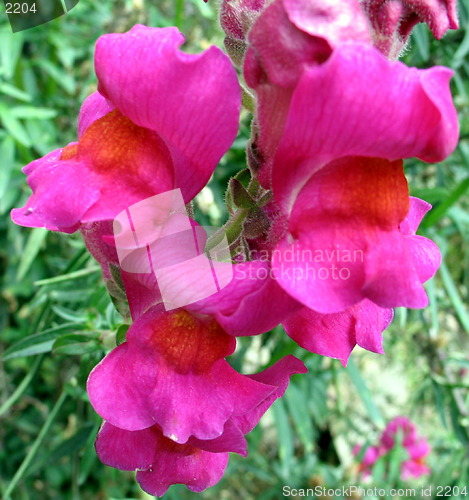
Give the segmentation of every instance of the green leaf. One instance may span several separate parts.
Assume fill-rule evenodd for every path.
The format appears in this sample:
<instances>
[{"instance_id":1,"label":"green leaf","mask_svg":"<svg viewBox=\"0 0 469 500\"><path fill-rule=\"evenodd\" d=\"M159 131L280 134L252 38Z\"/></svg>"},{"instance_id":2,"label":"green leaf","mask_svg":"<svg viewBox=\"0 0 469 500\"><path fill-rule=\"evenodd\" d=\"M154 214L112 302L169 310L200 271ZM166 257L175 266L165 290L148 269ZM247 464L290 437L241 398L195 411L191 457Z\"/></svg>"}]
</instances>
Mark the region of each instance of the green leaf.
<instances>
[{"instance_id":1,"label":"green leaf","mask_svg":"<svg viewBox=\"0 0 469 500\"><path fill-rule=\"evenodd\" d=\"M55 341L65 331L79 328L79 326L73 323L68 323L29 336L21 340L6 350L3 356L4 361L16 358L36 355L41 353L50 352Z\"/></svg>"},{"instance_id":2,"label":"green leaf","mask_svg":"<svg viewBox=\"0 0 469 500\"><path fill-rule=\"evenodd\" d=\"M446 400L445 395L440 385L432 378L432 386L436 403L436 409L444 426L444 427L448 427L447 419L446 414Z\"/></svg>"},{"instance_id":3,"label":"green leaf","mask_svg":"<svg viewBox=\"0 0 469 500\"><path fill-rule=\"evenodd\" d=\"M446 198L428 213L422 223L426 227L431 227L443 217L447 212L466 192L469 188L469 177L460 182L456 188L452 192L448 194Z\"/></svg>"},{"instance_id":4,"label":"green leaf","mask_svg":"<svg viewBox=\"0 0 469 500\"><path fill-rule=\"evenodd\" d=\"M376 462L374 464L372 468L372 477L375 484L382 486L385 478L386 462L385 456L381 456L383 457L378 458Z\"/></svg>"},{"instance_id":5,"label":"green leaf","mask_svg":"<svg viewBox=\"0 0 469 500\"><path fill-rule=\"evenodd\" d=\"M63 335L54 342L52 349L55 354L76 355L81 355L100 350L101 348L96 340L88 335L80 334L73 334Z\"/></svg>"},{"instance_id":6,"label":"green leaf","mask_svg":"<svg viewBox=\"0 0 469 500\"><path fill-rule=\"evenodd\" d=\"M468 432L466 428L462 425L460 421L461 417L461 414L456 402L454 394L451 391L451 399L449 409L451 421L454 431L455 436L460 440L463 446L467 447L469 440Z\"/></svg>"},{"instance_id":7,"label":"green leaf","mask_svg":"<svg viewBox=\"0 0 469 500\"><path fill-rule=\"evenodd\" d=\"M91 423L87 423L82 427L71 437L63 441L50 452L40 457L27 471L26 476L45 467L49 467L63 457L72 455L83 448L85 443L95 427L95 425Z\"/></svg>"},{"instance_id":8,"label":"green leaf","mask_svg":"<svg viewBox=\"0 0 469 500\"><path fill-rule=\"evenodd\" d=\"M395 438L395 444L388 454L387 456L389 465L389 472L388 477L390 485L395 485L399 480L401 473L402 462L405 461L408 455L406 451L402 448L403 437L403 433L400 429Z\"/></svg>"},{"instance_id":9,"label":"green leaf","mask_svg":"<svg viewBox=\"0 0 469 500\"><path fill-rule=\"evenodd\" d=\"M279 446L279 456L281 465L282 475L284 479L288 479L291 473L294 451L293 437L291 428L283 401L279 398L271 407L273 411Z\"/></svg>"},{"instance_id":10,"label":"green leaf","mask_svg":"<svg viewBox=\"0 0 469 500\"><path fill-rule=\"evenodd\" d=\"M256 207L255 203L246 189L238 179L232 178L229 183L229 189L231 193L231 198L235 206L239 208L252 209Z\"/></svg>"},{"instance_id":11,"label":"green leaf","mask_svg":"<svg viewBox=\"0 0 469 500\"><path fill-rule=\"evenodd\" d=\"M291 415L295 424L297 431L306 453L312 453L313 449L314 436L312 424L312 418L308 411L308 407L305 403L303 394L295 385L291 384L285 394L285 399L289 412Z\"/></svg>"},{"instance_id":12,"label":"green leaf","mask_svg":"<svg viewBox=\"0 0 469 500\"><path fill-rule=\"evenodd\" d=\"M81 277L100 272L101 268L98 266L94 266L76 271L62 275L33 282L35 286L41 286L53 284L62 282L67 281L74 280Z\"/></svg>"},{"instance_id":13,"label":"green leaf","mask_svg":"<svg viewBox=\"0 0 469 500\"><path fill-rule=\"evenodd\" d=\"M419 24L413 29L412 35L423 63L429 60L430 51L429 53L429 38L427 25Z\"/></svg>"},{"instance_id":14,"label":"green leaf","mask_svg":"<svg viewBox=\"0 0 469 500\"><path fill-rule=\"evenodd\" d=\"M4 195L7 191L14 162L15 154L15 145L14 140L10 137L6 137L3 141L0 146L0 157L1 161L0 176L0 213L7 209L4 206Z\"/></svg>"},{"instance_id":15,"label":"green leaf","mask_svg":"<svg viewBox=\"0 0 469 500\"><path fill-rule=\"evenodd\" d=\"M175 3L175 8L174 25L178 27L180 29L182 29L182 25L184 10L184 6L185 0L176 0Z\"/></svg>"},{"instance_id":16,"label":"green leaf","mask_svg":"<svg viewBox=\"0 0 469 500\"><path fill-rule=\"evenodd\" d=\"M8 486L4 494L4 500L10 500L10 496L18 483L28 470L30 465L34 459L44 440L48 433L50 428L56 417L66 398L66 393L63 391L49 414L38 436L30 448L27 454Z\"/></svg>"},{"instance_id":17,"label":"green leaf","mask_svg":"<svg viewBox=\"0 0 469 500\"><path fill-rule=\"evenodd\" d=\"M94 465L97 461L97 457L94 443L97 434L101 425L101 420L95 424L93 429L88 438L84 448L83 455L80 461L80 466L78 478L78 486L84 485L88 477L91 472Z\"/></svg>"},{"instance_id":18,"label":"green leaf","mask_svg":"<svg viewBox=\"0 0 469 500\"><path fill-rule=\"evenodd\" d=\"M18 61L22 51L24 39L23 33L16 33L12 36L11 32L6 32L9 28L9 27L4 30L0 30L0 37L1 41L0 46L0 74L4 76L8 81L12 78L15 72Z\"/></svg>"},{"instance_id":19,"label":"green leaf","mask_svg":"<svg viewBox=\"0 0 469 500\"><path fill-rule=\"evenodd\" d=\"M3 81L0 85L0 93L7 95L21 101L26 102L31 102L33 97L26 92L17 88L10 84Z\"/></svg>"},{"instance_id":20,"label":"green leaf","mask_svg":"<svg viewBox=\"0 0 469 500\"><path fill-rule=\"evenodd\" d=\"M57 116L57 111L52 109L38 107L28 106L16 106L11 109L11 115L16 118L25 119L38 119L43 120L53 118Z\"/></svg>"},{"instance_id":21,"label":"green leaf","mask_svg":"<svg viewBox=\"0 0 469 500\"><path fill-rule=\"evenodd\" d=\"M31 147L31 142L29 136L24 128L20 122L12 115L10 110L3 104L0 104L0 119L5 129L10 133L12 137L16 139L19 143L28 148Z\"/></svg>"},{"instance_id":22,"label":"green leaf","mask_svg":"<svg viewBox=\"0 0 469 500\"><path fill-rule=\"evenodd\" d=\"M73 77L65 71L61 69L48 60L41 59L36 62L53 80L69 94L74 94L76 87L76 83Z\"/></svg>"},{"instance_id":23,"label":"green leaf","mask_svg":"<svg viewBox=\"0 0 469 500\"><path fill-rule=\"evenodd\" d=\"M367 411L368 415L374 423L378 425L382 424L383 420L380 413L378 408L375 404L373 400L371 392L367 386L353 360L350 359L346 370L356 388L359 395L362 400Z\"/></svg>"},{"instance_id":24,"label":"green leaf","mask_svg":"<svg viewBox=\"0 0 469 500\"><path fill-rule=\"evenodd\" d=\"M466 59L466 57L469 52L469 29L467 29L464 37L458 48L454 54L452 61L451 66L455 69L459 68Z\"/></svg>"},{"instance_id":25,"label":"green leaf","mask_svg":"<svg viewBox=\"0 0 469 500\"><path fill-rule=\"evenodd\" d=\"M82 324L87 322L88 316L82 312L73 310L59 305L53 305L52 309L58 316L65 320L73 323L74 324Z\"/></svg>"},{"instance_id":26,"label":"green leaf","mask_svg":"<svg viewBox=\"0 0 469 500\"><path fill-rule=\"evenodd\" d=\"M126 335L130 325L124 324L118 327L116 335L116 344L119 345L126 341Z\"/></svg>"},{"instance_id":27,"label":"green leaf","mask_svg":"<svg viewBox=\"0 0 469 500\"><path fill-rule=\"evenodd\" d=\"M21 281L25 277L31 266L33 262L40 250L48 234L47 230L43 228L35 228L32 229L28 239L28 241L21 256L18 268L16 277L17 281Z\"/></svg>"},{"instance_id":28,"label":"green leaf","mask_svg":"<svg viewBox=\"0 0 469 500\"><path fill-rule=\"evenodd\" d=\"M22 395L33 379L40 366L43 359L43 355L39 355L35 360L32 366L28 367L28 372L24 378L15 390L3 403L0 408L0 417L4 415L19 398Z\"/></svg>"},{"instance_id":29,"label":"green leaf","mask_svg":"<svg viewBox=\"0 0 469 500\"><path fill-rule=\"evenodd\" d=\"M466 333L469 333L469 314L466 309L464 302L461 297L453 279L444 261L442 261L439 271L439 274L441 277L449 298L455 310L457 316Z\"/></svg>"}]
</instances>

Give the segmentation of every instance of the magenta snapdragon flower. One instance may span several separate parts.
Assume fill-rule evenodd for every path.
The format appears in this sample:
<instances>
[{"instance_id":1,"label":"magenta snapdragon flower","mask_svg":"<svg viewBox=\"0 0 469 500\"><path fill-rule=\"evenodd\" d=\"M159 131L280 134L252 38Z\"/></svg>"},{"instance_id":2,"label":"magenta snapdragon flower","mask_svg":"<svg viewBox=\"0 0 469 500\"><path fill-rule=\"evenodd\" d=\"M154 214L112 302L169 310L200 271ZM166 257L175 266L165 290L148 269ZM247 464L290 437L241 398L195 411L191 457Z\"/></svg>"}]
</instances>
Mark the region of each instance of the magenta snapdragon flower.
<instances>
[{"instance_id":1,"label":"magenta snapdragon flower","mask_svg":"<svg viewBox=\"0 0 469 500\"><path fill-rule=\"evenodd\" d=\"M91 403L99 415L112 425L128 431L142 430L156 424L162 429L163 435L180 444L186 443L191 436L201 440L211 440L222 435L225 425L231 418L245 414L263 402L275 391L275 387L240 374L230 367L224 358L233 353L236 343L235 338L225 333L216 321L210 316L193 315L186 311L165 312L161 307L155 306L138 319L127 332L126 342L117 347L98 364L90 374L87 387ZM298 373L305 370L302 363L296 360Z\"/></svg>"},{"instance_id":2,"label":"magenta snapdragon flower","mask_svg":"<svg viewBox=\"0 0 469 500\"><path fill-rule=\"evenodd\" d=\"M202 440L191 436L185 444L180 444L164 436L159 425L153 425L142 430L132 431L121 429L106 422L100 431L96 443L96 450L101 461L107 465L123 470L137 470L137 480L143 489L152 495L162 496L171 484L185 484L193 491L199 492L216 483L222 476L228 462L229 452L235 452L247 456L246 441L244 437L255 427L262 416L275 400L283 395L288 385L289 377L295 373L303 373L305 369L301 362L292 356L287 356L259 374L247 376L253 381L265 384L273 389L271 394L244 414L233 415L225 424L222 435L210 440ZM187 392L192 389L188 385Z\"/></svg>"},{"instance_id":3,"label":"magenta snapdragon flower","mask_svg":"<svg viewBox=\"0 0 469 500\"><path fill-rule=\"evenodd\" d=\"M415 157L427 162L440 162L454 150L458 137L458 121L449 90L450 70L442 67L420 70L387 60L372 44L372 33L358 2L342 2L343 9L323 8L316 2L276 0L262 11L250 32L244 68L247 83L255 90L258 101L255 132L251 152L251 168L263 186L273 190L273 204L278 208L266 240L270 246L272 271L280 286L305 308L293 312L283 323L288 334L302 346L314 352L335 357L345 363L355 343L375 352L382 352L382 331L391 323L393 307L426 307L428 300L422 284L433 276L440 264L440 252L433 242L415 234L421 220L431 205L410 196L403 169L403 159Z\"/></svg>"},{"instance_id":4,"label":"magenta snapdragon flower","mask_svg":"<svg viewBox=\"0 0 469 500\"><path fill-rule=\"evenodd\" d=\"M12 211L13 221L21 225L73 232L86 223L112 219L120 212L139 200L179 187L187 204L204 187L218 162L237 135L240 101L240 91L236 73L229 60L218 48L212 47L198 55L184 53L178 49L185 39L176 28L151 28L137 25L127 33L103 35L96 44L95 66L99 84L97 92L86 99L81 109L78 126L78 141L36 160L23 169L33 192L24 207Z\"/></svg>"},{"instance_id":5,"label":"magenta snapdragon flower","mask_svg":"<svg viewBox=\"0 0 469 500\"><path fill-rule=\"evenodd\" d=\"M418 225L430 206L421 200L410 199L400 157L416 156L427 161L440 161L455 148L458 132L457 119L448 89L449 69L437 68L421 72L386 60L371 47L348 44L337 49L328 61L319 67L306 71L293 96L284 132L272 165L274 196L285 216L285 233L273 250L272 265L281 286L293 297L316 313L329 314L341 313L367 299L380 308L405 307L425 307L428 301L422 284L433 276L439 266L440 254L436 246L428 239L415 235ZM292 322L286 321L286 329L294 338L305 337L305 330L296 333ZM370 326L378 335L389 320ZM332 77L327 79L328 65L336 65ZM350 334L336 329L338 339ZM331 355L344 359L343 354L331 351ZM327 316L321 323L330 324L331 318ZM363 86L354 92L354 82ZM344 76L342 88L337 85ZM381 312L373 317L383 318ZM343 105L349 97L349 105ZM338 106L334 113L334 101ZM361 91L366 85L367 93Z\"/></svg>"}]
</instances>

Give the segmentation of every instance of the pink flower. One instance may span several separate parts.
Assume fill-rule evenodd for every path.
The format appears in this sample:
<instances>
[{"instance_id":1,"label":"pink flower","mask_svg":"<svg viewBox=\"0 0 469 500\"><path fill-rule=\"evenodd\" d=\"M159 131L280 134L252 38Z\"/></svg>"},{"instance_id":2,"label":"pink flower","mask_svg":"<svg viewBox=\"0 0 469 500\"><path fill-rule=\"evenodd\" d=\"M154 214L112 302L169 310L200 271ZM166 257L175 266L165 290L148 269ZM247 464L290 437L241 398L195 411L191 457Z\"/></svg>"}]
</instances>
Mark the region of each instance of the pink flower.
<instances>
[{"instance_id":1,"label":"pink flower","mask_svg":"<svg viewBox=\"0 0 469 500\"><path fill-rule=\"evenodd\" d=\"M201 440L209 440L219 437L223 432L225 425L230 418L245 414L263 402L275 391L276 387L239 374L223 359L233 352L236 344L235 339L224 332L211 316L194 316L184 310L168 313L156 306L138 319L127 332L127 341L115 349L91 372L88 382L88 391L91 403L99 415L111 424L122 429L132 431L145 429L156 424L162 429L163 435L183 445L191 436ZM297 364L297 372L304 370L302 363Z\"/></svg>"},{"instance_id":2,"label":"pink flower","mask_svg":"<svg viewBox=\"0 0 469 500\"><path fill-rule=\"evenodd\" d=\"M440 67L420 71L388 60L369 44L367 29L361 29L361 13L355 26L351 21L356 2L349 5L350 15L343 17L339 11L325 9L332 21L322 26L317 17L309 24L310 16L320 16L314 1L309 11L304 2L275 1L262 12L249 35L250 44L245 63L246 82L256 90L258 98L257 129L251 161L261 183L272 190L281 215L274 217L267 241L271 243L271 264L274 275L281 287L305 307L283 321L288 334L301 345L312 351L338 358L344 363L356 343L376 352L382 352L381 334L392 318L391 307L424 307L428 302L422 284L434 274L440 262L439 250L430 240L415 235L419 222L431 206L420 200L409 199L401 158L415 157L428 162L439 162L452 152L458 140L457 117L449 90L450 70ZM268 41L274 26L286 34L277 45Z\"/></svg>"},{"instance_id":3,"label":"pink flower","mask_svg":"<svg viewBox=\"0 0 469 500\"><path fill-rule=\"evenodd\" d=\"M24 170L33 193L23 208L13 210L12 219L20 225L72 232L85 223L112 219L120 212L137 201L177 187L181 189L185 202L190 201L206 184L219 160L237 135L240 92L236 74L228 58L215 46L199 55L185 54L177 48L185 41L176 28L149 28L136 25L129 33L105 35L97 41L95 65L99 83L98 92L87 98L81 108L78 127L79 141L31 163Z\"/></svg>"},{"instance_id":4,"label":"pink flower","mask_svg":"<svg viewBox=\"0 0 469 500\"><path fill-rule=\"evenodd\" d=\"M393 58L398 57L404 47L413 28L419 22L427 23L434 36L438 39L442 38L448 29L458 29L457 6L456 0L363 0L362 5L370 20L374 33L373 37L375 46L385 54Z\"/></svg>"},{"instance_id":5,"label":"pink flower","mask_svg":"<svg viewBox=\"0 0 469 500\"><path fill-rule=\"evenodd\" d=\"M286 221L285 235L273 251L272 266L280 285L301 303L319 313L339 313L367 298L383 309L399 306L425 307L427 300L422 284L433 275L439 264L439 252L431 241L414 235L419 222L430 206L419 200L409 200L401 158L415 156L426 161L439 161L451 153L457 142L458 132L457 116L451 101L448 85L451 72L444 67L421 71L384 59L374 48L361 44L350 43L339 46L324 64L305 69L294 91L286 123L272 166L273 193Z\"/></svg>"},{"instance_id":6,"label":"pink flower","mask_svg":"<svg viewBox=\"0 0 469 500\"><path fill-rule=\"evenodd\" d=\"M124 430L107 423L101 428L96 441L96 450L101 461L107 465L123 470L137 470L137 480L145 491L153 495L162 496L171 484L185 483L192 491L199 492L216 483L222 476L228 461L228 452L237 452L246 457L247 453L245 435L255 427L262 416L275 400L283 395L286 389L291 375L295 373L304 372L304 367L301 362L292 356L287 356L261 373L249 376L249 378L274 387L272 394L245 414L232 416L225 424L222 435L211 440L202 440L190 437L186 444L179 444L164 436L157 424L142 430L132 431Z\"/></svg>"},{"instance_id":7,"label":"pink flower","mask_svg":"<svg viewBox=\"0 0 469 500\"><path fill-rule=\"evenodd\" d=\"M374 464L383 454L384 450L378 446L368 446L365 451L362 459L359 466L359 471L366 477L371 473L371 469ZM353 449L353 455L356 456L361 452L362 448L357 444Z\"/></svg>"},{"instance_id":8,"label":"pink flower","mask_svg":"<svg viewBox=\"0 0 469 500\"><path fill-rule=\"evenodd\" d=\"M403 480L414 478L430 474L430 470L424 462L431 449L426 439L418 435L415 425L406 417L400 417L395 418L389 422L380 437L378 445L368 447L363 457L360 467L360 471L365 475L369 475L374 464L380 457L384 456L392 450L396 445L397 436L400 435L400 444L407 451L408 458L401 463L401 476ZM356 446L353 451L355 456L359 453L360 447Z\"/></svg>"}]
</instances>

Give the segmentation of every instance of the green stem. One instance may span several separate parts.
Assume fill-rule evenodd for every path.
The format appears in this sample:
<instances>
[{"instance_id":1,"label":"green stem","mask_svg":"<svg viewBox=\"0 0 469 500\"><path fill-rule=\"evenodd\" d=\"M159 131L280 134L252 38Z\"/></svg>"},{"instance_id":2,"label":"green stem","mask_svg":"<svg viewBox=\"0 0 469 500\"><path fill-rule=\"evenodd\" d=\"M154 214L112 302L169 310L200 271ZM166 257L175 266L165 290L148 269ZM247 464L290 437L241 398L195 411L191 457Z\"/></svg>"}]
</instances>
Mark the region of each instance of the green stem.
<instances>
[{"instance_id":1,"label":"green stem","mask_svg":"<svg viewBox=\"0 0 469 500\"><path fill-rule=\"evenodd\" d=\"M176 0L176 9L174 21L174 24L180 29L182 28L182 24L184 8L184 0Z\"/></svg>"},{"instance_id":2,"label":"green stem","mask_svg":"<svg viewBox=\"0 0 469 500\"><path fill-rule=\"evenodd\" d=\"M255 112L256 101L254 96L247 87L242 84L241 83L242 99L242 105L245 109L251 113Z\"/></svg>"},{"instance_id":3,"label":"green stem","mask_svg":"<svg viewBox=\"0 0 469 500\"><path fill-rule=\"evenodd\" d=\"M212 235L210 237L208 241L207 240L206 250L210 250L220 243L226 235L229 246L238 239L242 231L242 224L247 214L246 210L240 208L236 213L232 215L230 219L219 229Z\"/></svg>"},{"instance_id":4,"label":"green stem","mask_svg":"<svg viewBox=\"0 0 469 500\"><path fill-rule=\"evenodd\" d=\"M441 264L439 269L439 273L448 296L455 310L457 316L466 333L469 333L469 315L466 309L464 302L461 297L457 287L448 269L444 260L443 260Z\"/></svg>"},{"instance_id":5,"label":"green stem","mask_svg":"<svg viewBox=\"0 0 469 500\"><path fill-rule=\"evenodd\" d=\"M60 396L54 406L44 424L39 434L8 486L4 494L4 500L10 500L10 496L17 484L21 479L33 460L57 415L67 396L65 390Z\"/></svg>"},{"instance_id":6,"label":"green stem","mask_svg":"<svg viewBox=\"0 0 469 500\"><path fill-rule=\"evenodd\" d=\"M101 271L101 267L97 266L87 268L83 269L66 274L54 277L36 281L34 284L36 286L42 286L71 280Z\"/></svg>"},{"instance_id":7,"label":"green stem","mask_svg":"<svg viewBox=\"0 0 469 500\"><path fill-rule=\"evenodd\" d=\"M0 408L0 417L5 414L23 393L26 389L36 373L44 357L43 355L38 355L35 360L34 363L20 384L9 398L4 402Z\"/></svg>"}]
</instances>

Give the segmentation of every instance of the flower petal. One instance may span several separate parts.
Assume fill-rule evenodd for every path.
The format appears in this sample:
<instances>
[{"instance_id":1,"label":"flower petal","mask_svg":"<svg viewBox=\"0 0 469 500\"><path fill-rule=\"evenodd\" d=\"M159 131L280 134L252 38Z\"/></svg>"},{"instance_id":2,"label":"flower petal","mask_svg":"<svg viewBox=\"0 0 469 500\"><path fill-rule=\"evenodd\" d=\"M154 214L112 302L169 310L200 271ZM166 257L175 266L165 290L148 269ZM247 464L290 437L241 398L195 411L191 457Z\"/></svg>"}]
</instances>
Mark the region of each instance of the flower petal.
<instances>
[{"instance_id":1,"label":"flower petal","mask_svg":"<svg viewBox=\"0 0 469 500\"><path fill-rule=\"evenodd\" d=\"M327 314L340 312L364 299L370 299L381 307L388 308L402 306L416 308L425 307L428 301L422 282L435 274L440 257L437 247L427 239L413 235L410 228L421 209L413 199L409 216L409 201L407 183L404 175L401 161L390 162L382 159L361 157L346 157L330 163L311 177L298 196L291 213L287 234L273 252L272 267L274 274L282 288L298 301L316 311ZM405 232L410 234L401 234L401 225Z\"/></svg>"},{"instance_id":2,"label":"flower petal","mask_svg":"<svg viewBox=\"0 0 469 500\"><path fill-rule=\"evenodd\" d=\"M113 425L128 430L138 430L157 424L162 428L163 434L178 443L186 443L190 436L203 440L213 439L221 435L225 424L230 417L244 414L266 399L274 391L275 387L258 382L235 371L223 358L232 353L235 347L235 339L228 335L210 318L196 318L184 311L169 313L163 312L161 306L150 310L131 326L127 333L127 341L113 351L92 371L88 380L88 392L92 405L101 416Z\"/></svg>"},{"instance_id":3,"label":"flower petal","mask_svg":"<svg viewBox=\"0 0 469 500\"><path fill-rule=\"evenodd\" d=\"M97 177L93 175L89 176L86 183L83 182L83 175L80 162L73 159L66 161L59 161L63 150L59 149L52 152L40 159L33 161L22 170L28 175L28 182L33 192L24 207L12 210L11 216L14 223L28 227L44 227L50 230L72 233L78 229L81 220L90 208L96 203L100 195L99 183Z\"/></svg>"},{"instance_id":4,"label":"flower petal","mask_svg":"<svg viewBox=\"0 0 469 500\"><path fill-rule=\"evenodd\" d=\"M401 158L416 157L428 162L438 162L450 154L456 145L458 137L458 123L448 84L452 73L448 68L439 67L423 70L409 68L401 63L389 61L373 47L357 43L351 43L338 46L329 59L320 66L307 68L294 91L284 131L273 165L273 185L275 196L287 214L298 193L312 174L332 160L346 156L359 156L383 158L393 160Z\"/></svg>"},{"instance_id":5,"label":"flower petal","mask_svg":"<svg viewBox=\"0 0 469 500\"><path fill-rule=\"evenodd\" d=\"M186 445L180 445L164 437L161 432L156 426L140 431L130 431L119 429L106 422L101 429L97 437L96 446L97 453L101 461L107 465L123 470L137 470L137 480L145 491L153 495L162 496L171 484L185 484L193 491L202 491L220 480L223 474L229 459L228 453L212 453Z\"/></svg>"},{"instance_id":6,"label":"flower petal","mask_svg":"<svg viewBox=\"0 0 469 500\"><path fill-rule=\"evenodd\" d=\"M249 433L257 424L264 414L277 399L283 396L289 384L290 378L293 374L306 373L307 369L303 362L291 355L287 355L271 366L259 373L248 376L254 380L271 386L275 386L276 390L271 394L267 398L244 415L233 416L232 419L241 430L245 434Z\"/></svg>"},{"instance_id":7,"label":"flower petal","mask_svg":"<svg viewBox=\"0 0 469 500\"><path fill-rule=\"evenodd\" d=\"M150 468L155 461L155 457L160 441L158 434L162 433L155 427L151 427L137 431L129 431L121 429L105 422L98 433L95 445L97 454L102 463L120 470L146 470Z\"/></svg>"},{"instance_id":8,"label":"flower petal","mask_svg":"<svg viewBox=\"0 0 469 500\"><path fill-rule=\"evenodd\" d=\"M233 141L237 133L240 102L240 90L236 73L229 60L218 48L212 47L200 55L182 53L178 48L183 42L183 37L176 28L150 28L139 25L132 28L128 33L103 35L97 42L95 57L96 72L98 76L100 93L108 99L126 116L139 126L155 131L165 142L170 150L175 167L175 183L182 191L186 203L196 195L208 181L216 165Z\"/></svg>"},{"instance_id":9,"label":"flower petal","mask_svg":"<svg viewBox=\"0 0 469 500\"><path fill-rule=\"evenodd\" d=\"M94 92L85 99L80 109L78 120L78 137L80 138L88 127L95 121L112 111L115 107L98 92Z\"/></svg>"},{"instance_id":10,"label":"flower petal","mask_svg":"<svg viewBox=\"0 0 469 500\"><path fill-rule=\"evenodd\" d=\"M288 335L302 347L314 353L338 359L345 365L353 349L357 344L364 348L373 352L383 353L382 344L382 333L388 326L392 319L392 310L384 309L377 306L370 301L365 300L343 312L334 314L321 314L305 308L291 315L283 324Z\"/></svg>"},{"instance_id":11,"label":"flower petal","mask_svg":"<svg viewBox=\"0 0 469 500\"><path fill-rule=\"evenodd\" d=\"M206 314L212 314L228 334L236 336L256 335L267 332L276 326L288 315L301 306L284 291L272 277L269 262L259 260L233 265L233 278L229 285L211 297L187 306L188 310L196 311Z\"/></svg>"},{"instance_id":12,"label":"flower petal","mask_svg":"<svg viewBox=\"0 0 469 500\"><path fill-rule=\"evenodd\" d=\"M185 484L191 491L200 492L217 483L222 477L228 463L229 453L211 453L184 445L171 444L170 440L166 439L160 449L155 462L150 470L137 472L136 478L142 489L151 495L162 496L172 484Z\"/></svg>"},{"instance_id":13,"label":"flower petal","mask_svg":"<svg viewBox=\"0 0 469 500\"><path fill-rule=\"evenodd\" d=\"M87 390L92 406L99 415L111 424L122 429L133 431L140 430L150 427L155 423L150 407L147 402L147 396L154 387L156 376L153 358L143 352L138 355L129 350L128 342L125 342L111 351L90 373L87 384Z\"/></svg>"}]
</instances>

